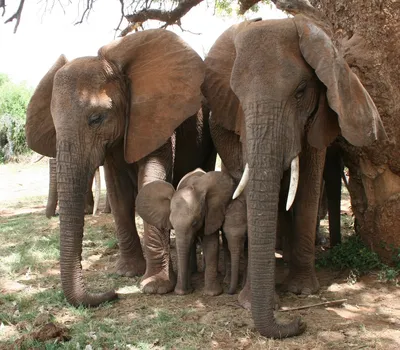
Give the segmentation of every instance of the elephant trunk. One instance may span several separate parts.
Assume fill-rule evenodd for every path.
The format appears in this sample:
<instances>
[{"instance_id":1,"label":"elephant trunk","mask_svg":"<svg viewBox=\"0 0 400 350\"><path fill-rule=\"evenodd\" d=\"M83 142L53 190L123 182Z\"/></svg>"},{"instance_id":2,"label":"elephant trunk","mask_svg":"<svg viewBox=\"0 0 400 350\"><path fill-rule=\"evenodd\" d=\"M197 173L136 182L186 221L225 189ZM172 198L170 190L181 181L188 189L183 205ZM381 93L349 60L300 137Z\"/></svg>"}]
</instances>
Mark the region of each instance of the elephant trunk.
<instances>
[{"instance_id":1,"label":"elephant trunk","mask_svg":"<svg viewBox=\"0 0 400 350\"><path fill-rule=\"evenodd\" d=\"M258 331L264 336L274 338L281 338L293 336L299 334L304 330L305 326L298 318L289 324L279 324L274 316L275 276L275 250L280 184L283 172L287 147L285 133L285 127L278 115L281 110L275 106L257 104L245 106L247 151L249 170L249 176L247 202L247 212L249 240L249 258L251 294L251 306L254 323Z\"/></svg>"},{"instance_id":2,"label":"elephant trunk","mask_svg":"<svg viewBox=\"0 0 400 350\"><path fill-rule=\"evenodd\" d=\"M178 265L178 274L177 283L175 289L175 293L179 295L183 295L187 294L191 292L190 273L189 274L191 240L186 237L180 237L179 232L176 236L176 245Z\"/></svg>"},{"instance_id":3,"label":"elephant trunk","mask_svg":"<svg viewBox=\"0 0 400 350\"><path fill-rule=\"evenodd\" d=\"M57 167L57 163L55 158L50 158L49 161L49 189L47 202L46 209L46 217L49 218L55 216L56 209L58 200L57 185L57 175L56 171Z\"/></svg>"},{"instance_id":4,"label":"elephant trunk","mask_svg":"<svg viewBox=\"0 0 400 350\"><path fill-rule=\"evenodd\" d=\"M96 306L104 302L117 298L117 295L113 290L103 294L89 294L87 291L83 281L81 261L84 220L84 206L85 194L88 184L88 174L93 173L92 169L72 163L72 159L81 159L72 143L60 142L57 149L57 186L59 198L60 226L60 263L62 287L68 302L75 306L81 305L88 306Z\"/></svg>"},{"instance_id":5,"label":"elephant trunk","mask_svg":"<svg viewBox=\"0 0 400 350\"><path fill-rule=\"evenodd\" d=\"M237 289L239 278L239 271L241 247L243 246L242 241L240 245L235 246L229 245L230 254L231 258L231 278L230 287L228 293L231 294L235 294Z\"/></svg>"}]
</instances>

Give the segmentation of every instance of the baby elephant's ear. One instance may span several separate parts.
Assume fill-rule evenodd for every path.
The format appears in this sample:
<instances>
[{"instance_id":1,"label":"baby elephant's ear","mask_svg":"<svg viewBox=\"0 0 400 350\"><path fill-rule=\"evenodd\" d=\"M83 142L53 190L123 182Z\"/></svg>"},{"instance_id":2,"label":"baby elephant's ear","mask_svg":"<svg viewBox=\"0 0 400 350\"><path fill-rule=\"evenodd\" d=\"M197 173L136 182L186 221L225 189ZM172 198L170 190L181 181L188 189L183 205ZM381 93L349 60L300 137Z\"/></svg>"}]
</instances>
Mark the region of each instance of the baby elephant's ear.
<instances>
[{"instance_id":1,"label":"baby elephant's ear","mask_svg":"<svg viewBox=\"0 0 400 350\"><path fill-rule=\"evenodd\" d=\"M343 137L350 143L356 146L367 146L371 144L376 140L386 140L387 136L377 109L372 99L357 77L352 71L344 59L337 50L329 36L319 27L307 18L301 15L296 15L294 19L299 38L299 46L303 57L306 61L314 70L320 81L325 85L327 90L326 95L330 108L338 115L338 121Z\"/></svg>"},{"instance_id":2,"label":"baby elephant's ear","mask_svg":"<svg viewBox=\"0 0 400 350\"><path fill-rule=\"evenodd\" d=\"M139 216L141 216L144 221L160 229L171 229L173 228L169 219L170 213L170 203L175 191L172 185L167 182L159 180L150 183L144 186L139 192L136 198L136 210Z\"/></svg>"}]
</instances>

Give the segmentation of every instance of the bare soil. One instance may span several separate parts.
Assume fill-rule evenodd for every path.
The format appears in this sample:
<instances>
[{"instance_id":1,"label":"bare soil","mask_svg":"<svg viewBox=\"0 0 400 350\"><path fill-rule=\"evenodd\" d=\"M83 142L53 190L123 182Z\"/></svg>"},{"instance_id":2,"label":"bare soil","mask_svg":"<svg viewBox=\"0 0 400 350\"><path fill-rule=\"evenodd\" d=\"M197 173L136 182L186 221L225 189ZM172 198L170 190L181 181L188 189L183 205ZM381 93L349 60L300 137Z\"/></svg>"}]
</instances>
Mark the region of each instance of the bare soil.
<instances>
[{"instance_id":1,"label":"bare soil","mask_svg":"<svg viewBox=\"0 0 400 350\"><path fill-rule=\"evenodd\" d=\"M400 349L400 289L393 283L381 283L375 271L355 280L348 271L335 271L327 269L318 269L318 276L322 290L316 295L303 297L280 292L281 308L292 308L340 299L346 299L342 305L313 307L287 312L277 311L276 315L283 322L300 315L307 324L306 334L294 338L282 340L272 340L261 337L255 330L250 313L239 306L236 295L223 294L214 298L202 295L203 275L201 271L193 276L194 293L186 296L177 296L172 293L165 295L143 295L137 287L138 279L121 278L113 274L113 267L118 255L118 247L101 245L96 241L85 239L82 264L89 289L93 291L116 287L121 298L116 302L90 311L91 332L86 334L88 339L113 322L122 330L126 330L135 339L132 343L139 344L141 340L148 345L118 345L102 348L157 349L169 348L178 349L373 349ZM0 225L23 213L39 216L44 215L48 181L48 166L44 163L0 166ZM0 347L10 347L10 341L17 341L29 337L41 342L49 338L62 344L72 344L77 331L70 331L81 317L67 308L40 306L42 312L32 321L1 323L1 312L8 312L0 300ZM22 270L18 273L0 277L0 294L7 295L18 293L32 294L48 290L60 290L58 261L54 261L43 271ZM96 217L86 216L85 229L89 227L97 232L101 241L115 240L112 214L100 214ZM159 313L179 317L177 323L161 333L158 322L164 322ZM277 259L277 283L278 291L287 271L281 259ZM352 215L348 199L342 203L343 215ZM47 222L50 230L58 227L58 220L52 219ZM172 253L175 258L174 242L172 238Z\"/></svg>"}]
</instances>

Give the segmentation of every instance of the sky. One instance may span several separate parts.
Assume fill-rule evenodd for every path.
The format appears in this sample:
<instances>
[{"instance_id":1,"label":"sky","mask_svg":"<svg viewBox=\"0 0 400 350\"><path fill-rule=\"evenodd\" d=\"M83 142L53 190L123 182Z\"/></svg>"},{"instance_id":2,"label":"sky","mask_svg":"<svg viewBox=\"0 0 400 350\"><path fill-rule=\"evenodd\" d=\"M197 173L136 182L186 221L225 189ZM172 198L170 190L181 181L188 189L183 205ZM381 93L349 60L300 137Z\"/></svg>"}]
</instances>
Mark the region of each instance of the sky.
<instances>
[{"instance_id":1,"label":"sky","mask_svg":"<svg viewBox=\"0 0 400 350\"><path fill-rule=\"evenodd\" d=\"M34 88L61 54L65 54L68 60L83 56L91 56L96 55L99 48L113 40L115 36L115 30L120 18L120 8L118 0L99 0L95 2L94 8L88 19L78 25L73 25L79 18L79 9L75 3L62 9L58 1L54 1L54 7L50 10L45 8L46 0L25 1L22 18L16 34L13 33L15 22L4 24L5 20L14 14L19 1L9 1L5 16L0 18L0 73L6 73L15 82L25 81ZM167 27L179 35L203 57L221 33L233 24L252 18L260 17L264 19L275 18L286 18L287 16L273 5L263 5L257 13L246 14L246 18L242 17L229 17L213 16L213 1L204 1L192 9L182 20L182 27L188 31L183 32L176 26ZM159 22L153 21L147 26L156 28L160 26ZM189 32L200 33L200 35L193 34Z\"/></svg>"}]
</instances>

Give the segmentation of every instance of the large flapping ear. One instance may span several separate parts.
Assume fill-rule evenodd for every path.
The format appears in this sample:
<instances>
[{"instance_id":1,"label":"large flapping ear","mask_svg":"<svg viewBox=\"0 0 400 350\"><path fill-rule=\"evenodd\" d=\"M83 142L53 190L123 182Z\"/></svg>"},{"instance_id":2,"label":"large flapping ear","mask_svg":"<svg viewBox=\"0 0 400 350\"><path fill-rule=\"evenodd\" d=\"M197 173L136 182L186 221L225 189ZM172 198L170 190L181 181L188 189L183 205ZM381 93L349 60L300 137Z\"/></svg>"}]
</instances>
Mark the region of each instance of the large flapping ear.
<instances>
[{"instance_id":1,"label":"large flapping ear","mask_svg":"<svg viewBox=\"0 0 400 350\"><path fill-rule=\"evenodd\" d=\"M196 191L200 191L205 193L205 215L204 234L207 235L214 233L222 226L225 216L226 209L230 202L234 191L234 182L228 174L216 171L212 171L205 174L193 185Z\"/></svg>"},{"instance_id":2,"label":"large flapping ear","mask_svg":"<svg viewBox=\"0 0 400 350\"><path fill-rule=\"evenodd\" d=\"M27 143L30 148L36 152L49 157L56 157L56 133L50 109L53 87L54 77L58 70L65 65L67 61L64 55L61 55L42 79L36 88L31 98L27 108L27 113L25 129Z\"/></svg>"},{"instance_id":3,"label":"large flapping ear","mask_svg":"<svg viewBox=\"0 0 400 350\"><path fill-rule=\"evenodd\" d=\"M131 94L129 118L125 135L125 160L129 163L137 161L163 145L182 122L199 110L202 98L200 87L204 79L204 63L197 53L175 34L169 31L160 29L151 29L129 35L113 42L99 50L99 55L112 62L129 77Z\"/></svg>"},{"instance_id":4,"label":"large flapping ear","mask_svg":"<svg viewBox=\"0 0 400 350\"><path fill-rule=\"evenodd\" d=\"M138 215L141 216L144 221L160 229L173 229L169 219L170 213L170 207L172 196L174 195L175 191L173 187L170 183L159 180L158 181L150 182L141 189L137 195L135 204Z\"/></svg>"},{"instance_id":5,"label":"large flapping ear","mask_svg":"<svg viewBox=\"0 0 400 350\"><path fill-rule=\"evenodd\" d=\"M247 21L232 26L223 33L217 40L211 48L205 60L206 69L205 78L202 88L203 93L209 103L212 113L213 119L217 124L222 126L226 129L240 134L242 124L243 112L239 100L232 90L230 83L232 70L236 57L236 49L234 43L235 36L255 20Z\"/></svg>"},{"instance_id":6,"label":"large flapping ear","mask_svg":"<svg viewBox=\"0 0 400 350\"><path fill-rule=\"evenodd\" d=\"M180 181L177 186L177 190L178 190L185 187L193 185L198 179L200 177L204 175L205 173L205 171L200 168L197 168L191 172L187 173Z\"/></svg>"},{"instance_id":7,"label":"large flapping ear","mask_svg":"<svg viewBox=\"0 0 400 350\"><path fill-rule=\"evenodd\" d=\"M339 124L342 134L348 142L356 146L366 146L371 144L376 140L386 140L387 136L375 104L357 77L351 70L344 59L338 52L333 43L326 33L318 26L302 15L294 16L294 22L297 28L301 53L306 61L314 70L319 79L327 87L327 97L330 108L338 115Z\"/></svg>"},{"instance_id":8,"label":"large flapping ear","mask_svg":"<svg viewBox=\"0 0 400 350\"><path fill-rule=\"evenodd\" d=\"M329 106L326 95L326 88L324 85L321 89L319 99L317 110L315 114L314 119L311 124L308 132L307 137L309 144L315 148L319 149L323 149L333 142L340 132L337 115Z\"/></svg>"}]
</instances>

